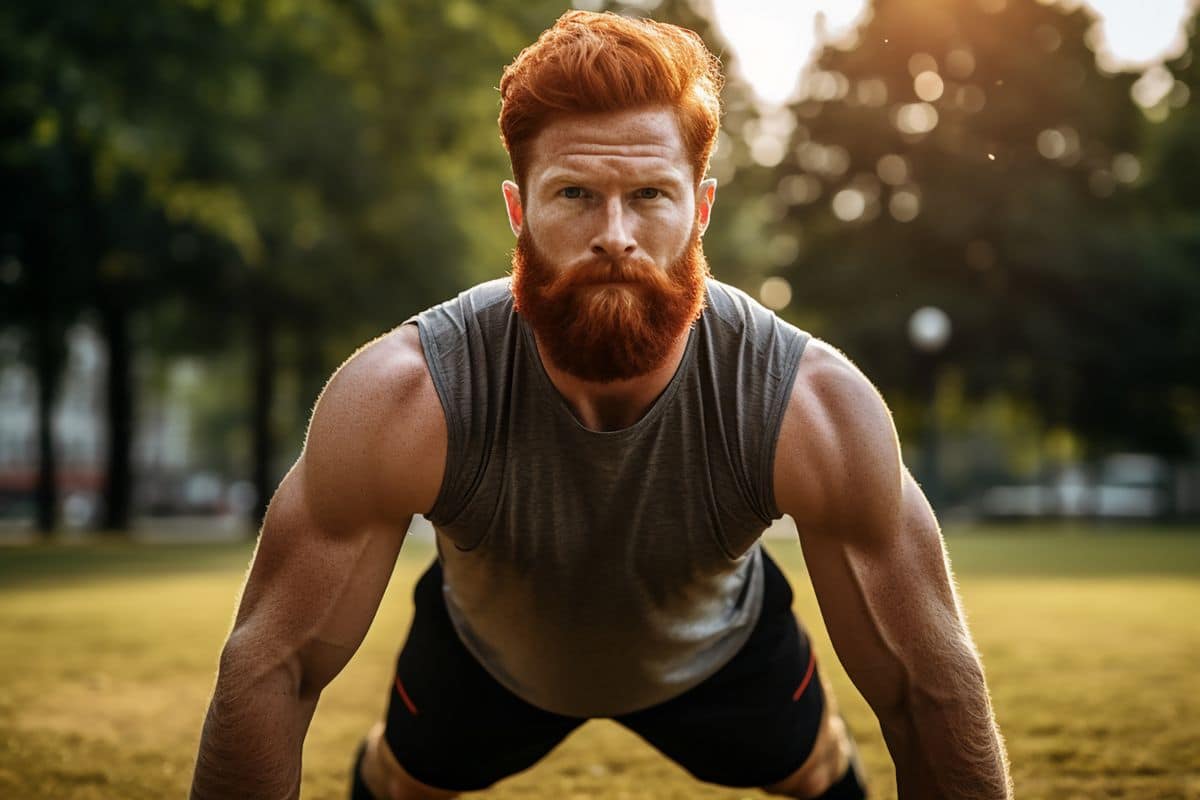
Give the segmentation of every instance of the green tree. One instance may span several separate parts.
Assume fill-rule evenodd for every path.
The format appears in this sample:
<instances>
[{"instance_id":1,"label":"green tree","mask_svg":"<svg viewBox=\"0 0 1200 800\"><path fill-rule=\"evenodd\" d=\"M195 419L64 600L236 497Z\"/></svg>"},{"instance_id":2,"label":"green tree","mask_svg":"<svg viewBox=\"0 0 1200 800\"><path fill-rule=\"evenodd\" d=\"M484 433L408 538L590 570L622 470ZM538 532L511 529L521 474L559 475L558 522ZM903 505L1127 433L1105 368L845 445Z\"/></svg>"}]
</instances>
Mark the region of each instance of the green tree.
<instances>
[{"instance_id":1,"label":"green tree","mask_svg":"<svg viewBox=\"0 0 1200 800\"><path fill-rule=\"evenodd\" d=\"M130 449L134 415L134 323L139 314L174 293L209 297L229 280L212 281L213 274L231 271L232 260L206 263L178 252L180 237L229 240L234 254L252 251L258 243L237 195L220 172L248 120L266 113L253 85L259 71L287 72L300 55L276 34L277 6L261 3L184 4L164 1L151 4L26 3L7 6L0 19L5 60L5 174L13 183L12 200L32 190L33 200L9 218L4 246L22 267L32 294L55 307L52 315L27 306L30 313L12 319L30 329L35 353L56 353L66 325L85 311L96 321L108 347L107 401L108 443L103 529L120 530L128 526L133 480ZM42 398L52 398L62 358L36 357ZM192 246L184 249L214 255L216 248ZM53 468L42 468L43 483L51 479ZM38 518L44 528L49 518L44 510Z\"/></svg>"},{"instance_id":2,"label":"green tree","mask_svg":"<svg viewBox=\"0 0 1200 800\"><path fill-rule=\"evenodd\" d=\"M253 474L261 512L292 452L288 446L280 462L272 413L282 352L289 347L303 408L308 409L332 363L356 345L476 280L502 274L510 244L497 189L507 164L493 123L498 104L494 88L501 70L519 46L554 18L553 4L426 2L392 6L330 20L304 41L311 60L270 92L270 113L258 120L240 153L257 153L230 171L261 245L246 269L247 313L251 324L254 447ZM289 440L296 443L306 415L296 415Z\"/></svg>"},{"instance_id":3,"label":"green tree","mask_svg":"<svg viewBox=\"0 0 1200 800\"><path fill-rule=\"evenodd\" d=\"M1200 105L1194 100L1200 88L1200 17L1194 15L1189 22L1189 48L1183 56L1168 65L1176 82L1160 105L1168 113L1155 115L1159 122L1149 123L1142 156L1146 174L1138 192L1129 198L1130 207L1136 208L1145 239L1150 241L1157 256L1146 264L1155 269L1154 279L1140 287L1141 308L1130 328L1153 327L1161 339L1160 348L1141 347L1136 355L1143 369L1134 377L1140 407L1158 433L1173 444L1178 430L1192 435L1191 448L1200 448L1200 371L1193 368L1200 360L1200 300L1200 197L1195 188L1200 185Z\"/></svg>"},{"instance_id":4,"label":"green tree","mask_svg":"<svg viewBox=\"0 0 1200 800\"><path fill-rule=\"evenodd\" d=\"M932 304L948 311L955 331L941 359L965 377L967 392L975 396L1001 391L1033 399L1047 423L1068 425L1099 445L1179 447L1181 428L1136 382L1147 374L1146 354L1172 350L1164 329L1141 321L1184 312L1183 297L1162 294L1179 285L1171 258L1141 219L1122 180L1136 178L1143 117L1129 97L1134 76L1102 74L1084 43L1087 15L1035 3L979 3L972 0L878 0L853 49L827 49L811 82L812 97L794 106L793 156L777 169L780 198L792 204L780 229L802 232L806 250L785 273L795 288L801 313L852 354L883 385L915 397L923 364L906 339L905 324L913 309Z\"/></svg>"}]
</instances>

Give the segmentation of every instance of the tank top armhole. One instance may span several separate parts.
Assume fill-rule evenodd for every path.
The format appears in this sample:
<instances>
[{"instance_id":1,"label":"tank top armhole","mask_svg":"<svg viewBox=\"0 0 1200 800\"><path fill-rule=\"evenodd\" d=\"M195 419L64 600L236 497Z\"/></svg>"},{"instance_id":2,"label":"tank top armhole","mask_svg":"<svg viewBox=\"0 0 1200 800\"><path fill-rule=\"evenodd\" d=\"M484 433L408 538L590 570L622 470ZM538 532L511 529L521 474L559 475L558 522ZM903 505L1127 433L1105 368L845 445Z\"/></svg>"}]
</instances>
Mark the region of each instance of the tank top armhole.
<instances>
[{"instance_id":1,"label":"tank top armhole","mask_svg":"<svg viewBox=\"0 0 1200 800\"><path fill-rule=\"evenodd\" d=\"M780 329L790 334L784 361L784 370L781 375L776 396L773 400L771 412L766 425L766 445L763 449L763 461L759 470L763 499L763 519L769 525L783 516L777 503L774 481L774 467L783 418L787 409L802 356L810 336L788 325L777 323Z\"/></svg>"},{"instance_id":2,"label":"tank top armhole","mask_svg":"<svg viewBox=\"0 0 1200 800\"><path fill-rule=\"evenodd\" d=\"M449 521L448 511L453 513L451 493L454 487L454 476L460 474L462 467L462 439L461 422L453 408L453 398L446 383L436 339L421 321L419 315L414 315L402 324L416 326L427 366L442 408L447 430L447 442L446 459L441 484L433 505L423 516L433 524L442 525Z\"/></svg>"}]
</instances>

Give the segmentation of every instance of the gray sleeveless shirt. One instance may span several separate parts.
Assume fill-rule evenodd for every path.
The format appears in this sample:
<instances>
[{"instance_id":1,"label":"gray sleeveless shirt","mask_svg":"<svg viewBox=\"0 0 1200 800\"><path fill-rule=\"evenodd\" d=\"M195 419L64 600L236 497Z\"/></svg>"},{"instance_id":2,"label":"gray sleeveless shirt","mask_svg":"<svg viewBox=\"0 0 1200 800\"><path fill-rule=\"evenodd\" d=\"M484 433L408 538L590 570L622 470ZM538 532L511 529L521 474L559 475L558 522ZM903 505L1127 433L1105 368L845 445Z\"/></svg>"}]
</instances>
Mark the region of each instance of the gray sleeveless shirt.
<instances>
[{"instance_id":1,"label":"gray sleeveless shirt","mask_svg":"<svg viewBox=\"0 0 1200 800\"><path fill-rule=\"evenodd\" d=\"M413 318L447 422L448 450L443 484L428 517L436 531L447 609L462 642L497 681L535 706L561 714L582 717L616 716L670 699L709 677L734 655L749 636L761 609L763 578L758 536L780 514L772 490L774 451L785 404L807 336L735 288L709 279L705 310L691 328L682 360L668 385L640 421L622 430L599 432L582 427L547 375L526 322L514 311L508 278L483 283Z\"/></svg>"}]
</instances>

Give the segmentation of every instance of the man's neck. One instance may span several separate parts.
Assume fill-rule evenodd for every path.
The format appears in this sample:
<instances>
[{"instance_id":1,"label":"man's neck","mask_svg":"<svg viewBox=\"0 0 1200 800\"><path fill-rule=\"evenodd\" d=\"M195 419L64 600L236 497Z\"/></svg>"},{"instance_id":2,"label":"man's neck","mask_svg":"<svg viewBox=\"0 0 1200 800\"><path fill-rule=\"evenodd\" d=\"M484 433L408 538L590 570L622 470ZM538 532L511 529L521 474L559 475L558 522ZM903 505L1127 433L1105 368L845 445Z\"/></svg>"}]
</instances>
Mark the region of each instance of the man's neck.
<instances>
[{"instance_id":1,"label":"man's neck","mask_svg":"<svg viewBox=\"0 0 1200 800\"><path fill-rule=\"evenodd\" d=\"M670 382L676 371L686 349L690 331L690 327L675 343L662 364L647 374L634 378L604 383L583 380L560 370L546 355L546 351L534 333L540 359L551 381L567 403L576 419L586 428L596 431L612 431L630 427L643 417Z\"/></svg>"}]
</instances>

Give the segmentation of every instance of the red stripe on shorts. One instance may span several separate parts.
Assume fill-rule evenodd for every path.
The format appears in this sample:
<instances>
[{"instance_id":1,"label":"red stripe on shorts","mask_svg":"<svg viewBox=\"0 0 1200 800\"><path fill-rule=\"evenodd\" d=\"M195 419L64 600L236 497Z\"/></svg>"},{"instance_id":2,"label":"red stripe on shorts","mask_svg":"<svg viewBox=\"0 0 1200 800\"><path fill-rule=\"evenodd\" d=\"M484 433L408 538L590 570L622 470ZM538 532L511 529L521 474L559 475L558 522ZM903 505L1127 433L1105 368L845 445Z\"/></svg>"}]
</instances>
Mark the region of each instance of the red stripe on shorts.
<instances>
[{"instance_id":1,"label":"red stripe on shorts","mask_svg":"<svg viewBox=\"0 0 1200 800\"><path fill-rule=\"evenodd\" d=\"M798 701L809 684L814 674L815 668L815 652L810 651L810 657L806 671L804 676L793 695L793 701Z\"/></svg>"},{"instance_id":2,"label":"red stripe on shorts","mask_svg":"<svg viewBox=\"0 0 1200 800\"><path fill-rule=\"evenodd\" d=\"M408 695L402 682L398 675L395 680L395 685L401 698L411 714L415 716L419 713L417 708Z\"/></svg>"}]
</instances>

